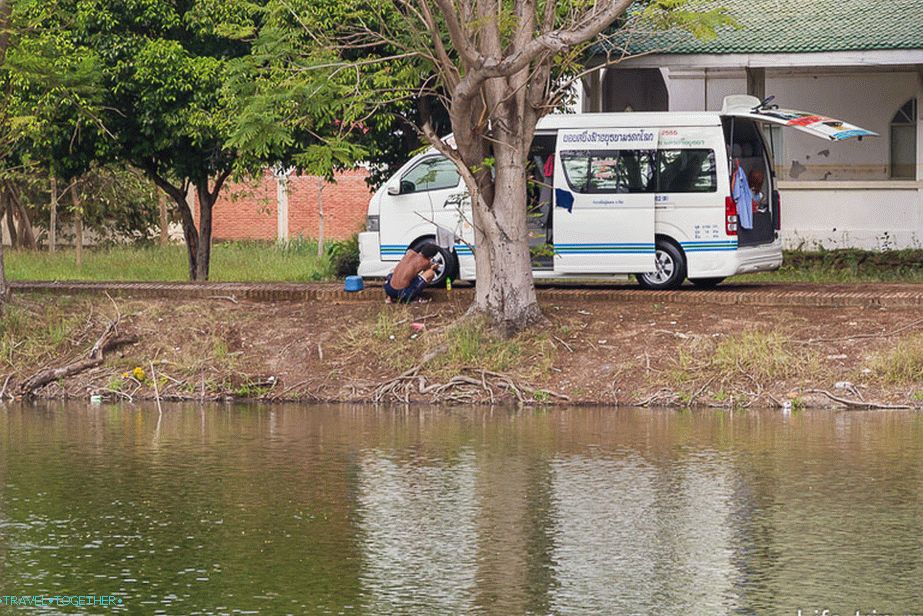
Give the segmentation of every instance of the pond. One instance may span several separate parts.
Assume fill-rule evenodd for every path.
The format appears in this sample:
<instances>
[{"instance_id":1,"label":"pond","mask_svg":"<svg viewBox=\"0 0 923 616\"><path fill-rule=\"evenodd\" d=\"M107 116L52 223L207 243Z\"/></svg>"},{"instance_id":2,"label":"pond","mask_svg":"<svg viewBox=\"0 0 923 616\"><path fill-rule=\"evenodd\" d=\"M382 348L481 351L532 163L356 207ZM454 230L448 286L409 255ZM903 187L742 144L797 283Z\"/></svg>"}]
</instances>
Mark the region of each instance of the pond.
<instances>
[{"instance_id":1,"label":"pond","mask_svg":"<svg viewBox=\"0 0 923 616\"><path fill-rule=\"evenodd\" d=\"M583 408L543 410L458 408L380 409L344 406L168 406L93 406L70 404L0 407L0 596L115 596L113 605L45 605L42 613L297 614L790 614L923 613L923 415L908 412L754 411L729 412Z\"/></svg>"}]
</instances>

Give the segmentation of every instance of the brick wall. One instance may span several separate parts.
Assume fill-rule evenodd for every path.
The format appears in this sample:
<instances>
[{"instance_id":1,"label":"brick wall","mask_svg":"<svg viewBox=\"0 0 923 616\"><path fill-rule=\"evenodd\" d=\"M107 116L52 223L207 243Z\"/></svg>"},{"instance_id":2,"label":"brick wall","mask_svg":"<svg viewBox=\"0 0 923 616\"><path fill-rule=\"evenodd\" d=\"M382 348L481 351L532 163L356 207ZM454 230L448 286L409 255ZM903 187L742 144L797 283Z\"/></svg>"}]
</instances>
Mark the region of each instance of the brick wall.
<instances>
[{"instance_id":1,"label":"brick wall","mask_svg":"<svg viewBox=\"0 0 923 616\"><path fill-rule=\"evenodd\" d=\"M318 190L321 184L325 217L325 238L330 239L346 239L363 228L371 194L365 180L368 174L364 168L335 174L335 182L321 183L317 176L290 175L288 179L289 238L316 238L318 234ZM277 236L277 182L271 172L267 171L262 175L249 181L225 185L213 211L213 240L275 240Z\"/></svg>"}]
</instances>

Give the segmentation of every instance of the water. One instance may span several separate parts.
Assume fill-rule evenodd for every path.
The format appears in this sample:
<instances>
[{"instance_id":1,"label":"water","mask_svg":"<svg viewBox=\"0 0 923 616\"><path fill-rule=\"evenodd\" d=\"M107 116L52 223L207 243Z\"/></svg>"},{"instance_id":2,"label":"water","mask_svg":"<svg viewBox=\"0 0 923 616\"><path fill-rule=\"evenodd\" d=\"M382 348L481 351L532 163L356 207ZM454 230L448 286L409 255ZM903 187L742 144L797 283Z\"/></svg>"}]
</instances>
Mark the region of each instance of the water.
<instances>
[{"instance_id":1,"label":"water","mask_svg":"<svg viewBox=\"0 0 923 616\"><path fill-rule=\"evenodd\" d=\"M72 405L0 408L0 595L113 594L124 601L113 608L60 609L65 612L204 614L235 613L294 614L759 614L872 613L923 613L923 415L910 413L808 412L690 412L594 409L538 411L435 410L387 411L350 407L169 407L161 416L151 407Z\"/></svg>"}]
</instances>

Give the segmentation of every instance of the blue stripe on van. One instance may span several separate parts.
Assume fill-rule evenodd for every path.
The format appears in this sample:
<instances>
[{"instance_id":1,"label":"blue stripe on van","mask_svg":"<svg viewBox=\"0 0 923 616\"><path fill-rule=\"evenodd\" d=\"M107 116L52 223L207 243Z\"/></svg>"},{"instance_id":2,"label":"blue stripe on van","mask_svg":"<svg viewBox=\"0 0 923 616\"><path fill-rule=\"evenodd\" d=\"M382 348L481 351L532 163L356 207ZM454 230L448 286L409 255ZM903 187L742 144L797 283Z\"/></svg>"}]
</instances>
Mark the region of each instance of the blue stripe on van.
<instances>
[{"instance_id":1,"label":"blue stripe on van","mask_svg":"<svg viewBox=\"0 0 923 616\"><path fill-rule=\"evenodd\" d=\"M558 243L553 246L556 254L566 255L589 254L654 254L655 250L655 243L586 243L582 244L564 243Z\"/></svg>"},{"instance_id":2,"label":"blue stripe on van","mask_svg":"<svg viewBox=\"0 0 923 616\"><path fill-rule=\"evenodd\" d=\"M380 251L382 255L393 256L402 256L408 250L409 246L405 245L380 245ZM473 256L472 247L462 244L456 244L454 247L455 252L460 256Z\"/></svg>"},{"instance_id":3,"label":"blue stripe on van","mask_svg":"<svg viewBox=\"0 0 923 616\"><path fill-rule=\"evenodd\" d=\"M701 241L681 242L681 246L685 252L700 252L723 251L733 251L737 250L738 246L737 240L712 240L710 241Z\"/></svg>"}]
</instances>

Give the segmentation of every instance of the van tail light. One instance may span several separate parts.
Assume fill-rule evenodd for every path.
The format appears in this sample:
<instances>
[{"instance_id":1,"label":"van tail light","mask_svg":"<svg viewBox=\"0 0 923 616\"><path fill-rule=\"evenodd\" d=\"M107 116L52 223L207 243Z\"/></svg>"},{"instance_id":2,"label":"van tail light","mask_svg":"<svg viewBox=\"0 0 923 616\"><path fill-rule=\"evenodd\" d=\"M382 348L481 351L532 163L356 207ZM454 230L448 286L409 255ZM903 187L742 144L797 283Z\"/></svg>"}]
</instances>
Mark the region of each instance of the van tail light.
<instances>
[{"instance_id":1,"label":"van tail light","mask_svg":"<svg viewBox=\"0 0 923 616\"><path fill-rule=\"evenodd\" d=\"M726 205L725 209L726 213L726 234L729 236L736 236L738 229L738 219L736 203L732 197L728 196L726 199Z\"/></svg>"},{"instance_id":2,"label":"van tail light","mask_svg":"<svg viewBox=\"0 0 923 616\"><path fill-rule=\"evenodd\" d=\"M781 229L781 204L780 193L777 191L773 191L773 198L774 208L773 212L774 226L775 230L780 231Z\"/></svg>"}]
</instances>

